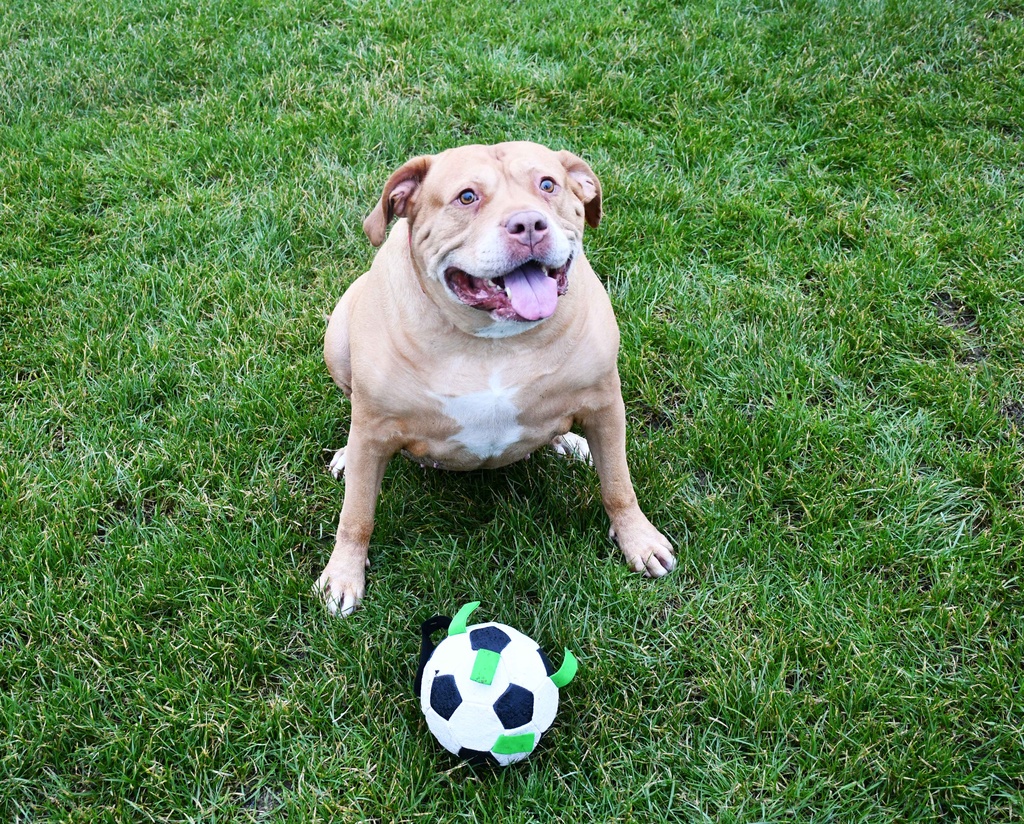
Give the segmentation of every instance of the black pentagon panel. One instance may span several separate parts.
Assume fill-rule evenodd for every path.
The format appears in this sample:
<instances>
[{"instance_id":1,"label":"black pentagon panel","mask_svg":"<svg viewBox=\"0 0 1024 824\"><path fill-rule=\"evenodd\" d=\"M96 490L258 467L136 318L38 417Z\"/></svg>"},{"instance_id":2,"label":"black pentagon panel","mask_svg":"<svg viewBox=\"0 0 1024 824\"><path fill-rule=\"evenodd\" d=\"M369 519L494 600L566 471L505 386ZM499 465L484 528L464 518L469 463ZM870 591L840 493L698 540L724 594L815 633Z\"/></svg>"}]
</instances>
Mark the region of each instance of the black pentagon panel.
<instances>
[{"instance_id":1,"label":"black pentagon panel","mask_svg":"<svg viewBox=\"0 0 1024 824\"><path fill-rule=\"evenodd\" d=\"M529 723L533 719L534 707L534 697L532 692L512 683L494 703L494 712L506 729L513 729Z\"/></svg>"},{"instance_id":2,"label":"black pentagon panel","mask_svg":"<svg viewBox=\"0 0 1024 824\"><path fill-rule=\"evenodd\" d=\"M488 766L492 767L499 766L497 759L489 752L475 750L464 747L458 752L458 757L475 766Z\"/></svg>"},{"instance_id":3,"label":"black pentagon panel","mask_svg":"<svg viewBox=\"0 0 1024 824\"><path fill-rule=\"evenodd\" d=\"M546 674L549 678L555 671L555 669L542 649L538 647L537 651L541 659L545 669Z\"/></svg>"},{"instance_id":4,"label":"black pentagon panel","mask_svg":"<svg viewBox=\"0 0 1024 824\"><path fill-rule=\"evenodd\" d=\"M430 698L430 706L437 714L448 721L461 704L463 699L458 689L454 675L449 674L435 677L431 685Z\"/></svg>"},{"instance_id":5,"label":"black pentagon panel","mask_svg":"<svg viewBox=\"0 0 1024 824\"><path fill-rule=\"evenodd\" d=\"M510 637L502 630L495 626L485 626L471 631L470 636L471 646L473 650L486 649L500 654L501 652L511 641Z\"/></svg>"}]
</instances>

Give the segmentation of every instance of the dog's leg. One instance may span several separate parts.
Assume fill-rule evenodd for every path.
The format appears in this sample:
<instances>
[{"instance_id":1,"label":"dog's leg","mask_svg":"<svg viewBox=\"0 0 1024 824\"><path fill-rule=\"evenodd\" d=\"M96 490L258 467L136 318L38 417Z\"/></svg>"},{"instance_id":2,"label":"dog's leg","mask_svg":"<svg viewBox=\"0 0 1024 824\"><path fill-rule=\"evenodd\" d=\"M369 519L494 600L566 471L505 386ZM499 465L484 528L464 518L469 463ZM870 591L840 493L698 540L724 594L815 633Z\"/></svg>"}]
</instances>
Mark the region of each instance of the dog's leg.
<instances>
[{"instance_id":1,"label":"dog's leg","mask_svg":"<svg viewBox=\"0 0 1024 824\"><path fill-rule=\"evenodd\" d=\"M349 314L351 306L362 286L362 278L355 281L345 292L339 300L329 318L324 341L324 360L335 383L347 397L351 397L352 388L351 355L349 327Z\"/></svg>"},{"instance_id":2,"label":"dog's leg","mask_svg":"<svg viewBox=\"0 0 1024 824\"><path fill-rule=\"evenodd\" d=\"M625 411L616 374L612 400L607 406L591 411L581 421L599 477L603 504L611 522L610 536L619 546L632 569L649 577L660 577L671 571L676 565L671 544L650 522L639 507L631 480L626 458L625 443L626 432Z\"/></svg>"},{"instance_id":3,"label":"dog's leg","mask_svg":"<svg viewBox=\"0 0 1024 824\"><path fill-rule=\"evenodd\" d=\"M340 298L328 320L324 344L324 360L335 383L343 392L347 398L351 398L351 359L348 314L354 291L351 287ZM345 446L336 451L327 467L335 479L343 479L345 467Z\"/></svg>"},{"instance_id":4,"label":"dog's leg","mask_svg":"<svg viewBox=\"0 0 1024 824\"><path fill-rule=\"evenodd\" d=\"M347 445L344 449L344 469L346 477L345 495L338 526L334 550L316 586L331 613L347 616L358 606L365 594L365 569L369 566L368 547L374 523L375 508L386 466L394 451L381 442L361 436L354 426Z\"/></svg>"}]
</instances>

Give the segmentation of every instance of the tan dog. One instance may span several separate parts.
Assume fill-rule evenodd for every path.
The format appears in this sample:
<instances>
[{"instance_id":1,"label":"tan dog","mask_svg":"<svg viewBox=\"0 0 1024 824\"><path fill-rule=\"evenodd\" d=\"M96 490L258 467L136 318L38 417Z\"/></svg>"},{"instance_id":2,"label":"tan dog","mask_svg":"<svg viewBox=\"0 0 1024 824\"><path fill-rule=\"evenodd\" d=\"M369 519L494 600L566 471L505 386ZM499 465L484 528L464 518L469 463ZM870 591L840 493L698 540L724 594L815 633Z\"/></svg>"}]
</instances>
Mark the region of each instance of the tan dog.
<instances>
[{"instance_id":1,"label":"tan dog","mask_svg":"<svg viewBox=\"0 0 1024 824\"><path fill-rule=\"evenodd\" d=\"M601 186L589 166L575 155L524 142L468 146L410 160L388 178L381 200L363 224L370 241L381 248L368 271L345 292L331 315L325 339L325 360L332 377L353 404L348 445L336 453L330 469L347 480L334 551L317 584L331 611L349 614L364 597L368 547L385 465L399 451L421 464L453 470L499 467L523 459L546 444L594 462L611 531L632 569L650 576L663 576L675 566L671 545L639 509L626 461L624 409L616 363L619 335L609 298L582 251L584 223L597 227L601 215ZM395 216L401 219L385 240L387 226ZM573 425L581 429L586 439L569 433Z\"/></svg>"}]
</instances>

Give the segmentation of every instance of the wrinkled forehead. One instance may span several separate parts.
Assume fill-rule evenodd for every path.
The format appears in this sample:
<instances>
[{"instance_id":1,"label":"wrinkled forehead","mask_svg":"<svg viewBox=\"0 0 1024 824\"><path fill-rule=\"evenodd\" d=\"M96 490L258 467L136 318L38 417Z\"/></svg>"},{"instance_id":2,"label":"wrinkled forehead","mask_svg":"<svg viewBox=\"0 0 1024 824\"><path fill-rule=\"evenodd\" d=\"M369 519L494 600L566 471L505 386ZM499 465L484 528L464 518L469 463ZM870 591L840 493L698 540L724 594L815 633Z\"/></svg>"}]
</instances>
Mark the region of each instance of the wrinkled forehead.
<instances>
[{"instance_id":1,"label":"wrinkled forehead","mask_svg":"<svg viewBox=\"0 0 1024 824\"><path fill-rule=\"evenodd\" d=\"M564 169L554 152L540 145L511 143L492 146L468 146L446 151L436 159L428 178L431 184L445 188L449 186L472 185L484 189L496 189L503 183L525 184L542 174L560 177Z\"/></svg>"}]
</instances>

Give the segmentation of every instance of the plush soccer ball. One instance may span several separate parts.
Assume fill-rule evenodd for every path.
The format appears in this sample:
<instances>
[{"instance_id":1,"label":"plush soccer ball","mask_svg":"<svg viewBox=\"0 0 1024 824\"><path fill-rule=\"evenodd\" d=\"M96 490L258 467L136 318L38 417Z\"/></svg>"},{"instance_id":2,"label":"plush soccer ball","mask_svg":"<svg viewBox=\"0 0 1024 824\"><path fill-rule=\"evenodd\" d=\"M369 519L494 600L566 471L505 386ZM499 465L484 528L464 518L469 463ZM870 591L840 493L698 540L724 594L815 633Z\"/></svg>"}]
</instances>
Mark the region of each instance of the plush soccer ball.
<instances>
[{"instance_id":1,"label":"plush soccer ball","mask_svg":"<svg viewBox=\"0 0 1024 824\"><path fill-rule=\"evenodd\" d=\"M423 646L416 688L429 729L445 749L458 756L474 762L490 762L504 766L527 757L553 722L558 708L559 689L567 684L575 674L579 664L568 649L561 668L556 672L536 642L509 626L493 622L466 626L468 616L480 603L474 602L463 607L450 623L447 637L434 648L430 640L430 633L444 627L448 619L436 618L423 624Z\"/></svg>"}]
</instances>

